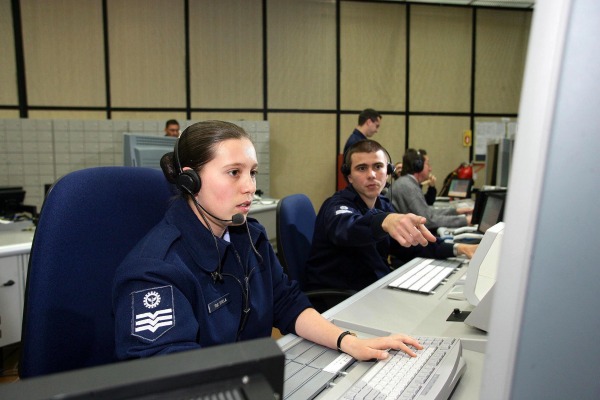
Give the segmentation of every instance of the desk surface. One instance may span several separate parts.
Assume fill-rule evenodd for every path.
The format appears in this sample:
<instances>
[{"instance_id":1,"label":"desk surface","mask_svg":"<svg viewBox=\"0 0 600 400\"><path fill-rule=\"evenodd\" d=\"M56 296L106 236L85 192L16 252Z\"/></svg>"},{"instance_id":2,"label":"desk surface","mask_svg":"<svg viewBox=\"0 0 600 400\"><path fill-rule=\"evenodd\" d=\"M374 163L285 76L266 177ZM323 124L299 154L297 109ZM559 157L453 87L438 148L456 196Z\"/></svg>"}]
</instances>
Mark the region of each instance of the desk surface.
<instances>
[{"instance_id":1,"label":"desk surface","mask_svg":"<svg viewBox=\"0 0 600 400\"><path fill-rule=\"evenodd\" d=\"M10 256L20 254L29 253L30 251L34 234L34 229L29 230L6 230L0 231L0 257Z\"/></svg>"},{"instance_id":2,"label":"desk surface","mask_svg":"<svg viewBox=\"0 0 600 400\"><path fill-rule=\"evenodd\" d=\"M473 399L478 398L481 375L484 359L484 351L487 338L486 333L460 322L452 322L446 321L456 307L465 312L474 308L465 301L448 299L447 295L457 280L467 271L467 265L463 265L456 273L449 277L448 282L438 287L435 294L425 295L386 288L388 284L409 267L418 261L414 261L396 270L323 314L323 316L331 320L337 325L351 329L353 324L370 327L389 333L405 333L414 336L423 335L461 338L463 346L463 355L467 364L467 368L451 399ZM297 337L288 335L279 340L278 344L283 348Z\"/></svg>"}]
</instances>

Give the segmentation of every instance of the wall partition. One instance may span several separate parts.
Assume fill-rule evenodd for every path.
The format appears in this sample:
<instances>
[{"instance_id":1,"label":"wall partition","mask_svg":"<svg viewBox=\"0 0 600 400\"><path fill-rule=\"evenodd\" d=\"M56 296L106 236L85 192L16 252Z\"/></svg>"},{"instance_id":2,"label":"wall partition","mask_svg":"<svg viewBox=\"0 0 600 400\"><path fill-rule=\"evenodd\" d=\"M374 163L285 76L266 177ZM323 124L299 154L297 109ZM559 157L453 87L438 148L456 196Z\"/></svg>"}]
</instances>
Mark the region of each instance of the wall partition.
<instances>
[{"instance_id":1,"label":"wall partition","mask_svg":"<svg viewBox=\"0 0 600 400\"><path fill-rule=\"evenodd\" d=\"M208 119L269 121L271 148L271 195L278 197L300 192L308 194L317 208L336 188L336 157L357 122L358 113L365 108L374 108L383 113L383 123L375 138L388 148L393 159L398 161L407 147L427 148L439 179L461 163L473 159L473 149L462 145L463 132L474 129L476 119L516 118L532 10L489 8L382 1L281 0L52 0L0 0L0 118L13 119L132 120L165 120L173 117L182 121Z\"/></svg>"}]
</instances>

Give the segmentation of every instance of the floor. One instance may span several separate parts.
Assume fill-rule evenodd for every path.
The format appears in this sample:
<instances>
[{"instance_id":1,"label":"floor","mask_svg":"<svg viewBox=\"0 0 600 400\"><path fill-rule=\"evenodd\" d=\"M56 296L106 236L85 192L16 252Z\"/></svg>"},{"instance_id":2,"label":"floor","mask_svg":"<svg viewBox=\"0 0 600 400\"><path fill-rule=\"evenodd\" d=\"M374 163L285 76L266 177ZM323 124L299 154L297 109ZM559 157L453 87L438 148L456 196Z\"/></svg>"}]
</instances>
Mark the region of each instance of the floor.
<instances>
[{"instance_id":1,"label":"floor","mask_svg":"<svg viewBox=\"0 0 600 400\"><path fill-rule=\"evenodd\" d=\"M4 384L13 382L18 381L18 373L17 369L20 351L20 344L15 344L0 348L1 359L2 363L0 365L0 384Z\"/></svg>"}]
</instances>

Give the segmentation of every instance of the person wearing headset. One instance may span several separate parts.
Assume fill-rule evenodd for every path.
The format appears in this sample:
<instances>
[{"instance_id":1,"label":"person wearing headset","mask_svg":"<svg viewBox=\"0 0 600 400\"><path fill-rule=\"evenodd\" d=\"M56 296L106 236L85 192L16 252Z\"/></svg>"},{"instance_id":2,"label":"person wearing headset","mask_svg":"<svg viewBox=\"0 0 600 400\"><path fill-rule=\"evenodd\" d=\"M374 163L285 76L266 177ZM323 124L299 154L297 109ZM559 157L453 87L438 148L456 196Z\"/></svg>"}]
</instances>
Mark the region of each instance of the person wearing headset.
<instances>
[{"instance_id":1,"label":"person wearing headset","mask_svg":"<svg viewBox=\"0 0 600 400\"><path fill-rule=\"evenodd\" d=\"M436 258L441 259L463 254L470 258L477 246L464 244L456 245L436 241L425 225L426 221L424 217L409 213L401 214L395 212L387 198L381 195L389 175L393 173L393 166L386 150L377 141L365 140L356 143L348 149L342 167L342 171L348 183L346 188L337 192L323 203L318 212L309 258L306 267L306 290L313 290L330 288L359 291L391 272L390 256L394 255L396 265L401 265L416 257ZM410 247L406 241L406 233L425 237L430 243L419 242L422 246Z\"/></svg>"},{"instance_id":2,"label":"person wearing headset","mask_svg":"<svg viewBox=\"0 0 600 400\"><path fill-rule=\"evenodd\" d=\"M387 195L390 199L394 208L398 212L405 213L409 212L418 214L427 218L426 227L429 229L435 229L439 227L444 227L455 228L469 225L471 220L469 213L473 209L456 209L452 207L442 208L434 208L429 206L425 200L421 186L423 182L430 178L432 170L429 161L429 157L417 150L408 148L403 157L403 165L400 177L392 183L392 190L388 191Z\"/></svg>"},{"instance_id":3,"label":"person wearing headset","mask_svg":"<svg viewBox=\"0 0 600 400\"><path fill-rule=\"evenodd\" d=\"M360 360L387 358L387 349L399 349L414 357L414 349L422 349L417 340L405 335L397 334L384 337L363 339L350 335L324 318L314 310L296 282L287 278L269 242L264 227L248 215L256 188L257 156L249 135L237 125L220 121L205 121L188 126L176 143L173 152L165 154L161 160L161 167L167 180L177 186L182 196L175 199L162 220L131 250L117 270L113 288L116 352L119 359L137 358L269 336L274 326L325 346L343 351ZM418 229L412 226L411 236L405 233L402 240L413 245L428 242Z\"/></svg>"}]
</instances>

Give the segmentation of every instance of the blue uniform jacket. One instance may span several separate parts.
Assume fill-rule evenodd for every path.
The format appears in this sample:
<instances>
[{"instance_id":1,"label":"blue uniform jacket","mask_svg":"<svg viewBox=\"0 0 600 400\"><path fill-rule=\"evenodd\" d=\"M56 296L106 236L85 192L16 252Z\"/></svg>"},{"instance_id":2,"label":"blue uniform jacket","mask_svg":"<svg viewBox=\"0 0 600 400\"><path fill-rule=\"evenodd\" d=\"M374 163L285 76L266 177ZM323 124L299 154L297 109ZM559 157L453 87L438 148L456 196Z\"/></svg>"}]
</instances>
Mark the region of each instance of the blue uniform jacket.
<instances>
[{"instance_id":1,"label":"blue uniform jacket","mask_svg":"<svg viewBox=\"0 0 600 400\"><path fill-rule=\"evenodd\" d=\"M192 211L185 200L177 199L170 207L162 221L149 232L134 248L118 268L113 287L113 305L116 334L116 354L119 359L136 358L268 336L274 326L285 332L294 332L295 319L305 309L312 306L294 281L288 280L267 239L265 229L255 219L247 218L249 234L245 225L229 228L230 242L213 236ZM249 309L247 322L244 329L238 334L243 309ZM222 266L223 282L213 280L210 273ZM250 235L260 257L256 255L250 244ZM248 289L246 302L246 280Z\"/></svg>"},{"instance_id":2,"label":"blue uniform jacket","mask_svg":"<svg viewBox=\"0 0 600 400\"><path fill-rule=\"evenodd\" d=\"M345 189L339 191L324 202L317 216L311 251L306 267L307 290L330 288L360 290L389 273L391 269L388 263L388 256L392 254L398 257L404 263L416 257L437 258L453 257L453 245L436 242L424 247L420 246L406 248L401 246L386 233L380 226L388 214L394 211L387 198L379 196L373 209L369 209L352 186L348 185Z\"/></svg>"},{"instance_id":3,"label":"blue uniform jacket","mask_svg":"<svg viewBox=\"0 0 600 400\"><path fill-rule=\"evenodd\" d=\"M366 140L367 138L364 134L357 129L354 129L354 130L347 140L347 141L344 147L343 154L345 155L349 148L356 143L363 140Z\"/></svg>"}]
</instances>

